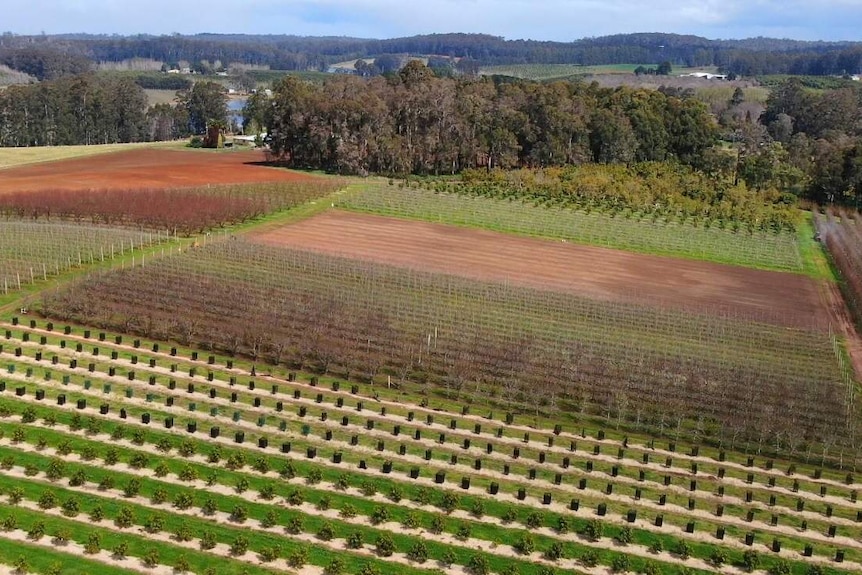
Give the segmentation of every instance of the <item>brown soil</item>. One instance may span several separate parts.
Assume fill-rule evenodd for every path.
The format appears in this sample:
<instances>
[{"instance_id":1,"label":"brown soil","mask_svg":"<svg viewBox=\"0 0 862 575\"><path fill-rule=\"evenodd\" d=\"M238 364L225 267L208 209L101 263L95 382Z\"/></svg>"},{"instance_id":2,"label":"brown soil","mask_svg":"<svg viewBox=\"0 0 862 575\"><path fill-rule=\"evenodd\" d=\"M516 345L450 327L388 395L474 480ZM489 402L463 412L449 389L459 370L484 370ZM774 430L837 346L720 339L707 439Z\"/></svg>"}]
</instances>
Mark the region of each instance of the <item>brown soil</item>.
<instances>
[{"instance_id":1,"label":"brown soil","mask_svg":"<svg viewBox=\"0 0 862 575\"><path fill-rule=\"evenodd\" d=\"M313 178L296 172L256 165L264 160L263 151L212 152L153 149L137 149L128 151L25 166L4 171L0 183L0 194L7 192L50 190L173 188L223 184L298 181Z\"/></svg>"},{"instance_id":2,"label":"brown soil","mask_svg":"<svg viewBox=\"0 0 862 575\"><path fill-rule=\"evenodd\" d=\"M767 271L666 257L635 254L621 251L435 224L332 210L308 220L253 235L254 242L309 250L424 270L565 292L612 301L635 301L647 304L727 315L790 327L826 327L830 319L830 311L821 296L818 282L802 275Z\"/></svg>"}]
</instances>

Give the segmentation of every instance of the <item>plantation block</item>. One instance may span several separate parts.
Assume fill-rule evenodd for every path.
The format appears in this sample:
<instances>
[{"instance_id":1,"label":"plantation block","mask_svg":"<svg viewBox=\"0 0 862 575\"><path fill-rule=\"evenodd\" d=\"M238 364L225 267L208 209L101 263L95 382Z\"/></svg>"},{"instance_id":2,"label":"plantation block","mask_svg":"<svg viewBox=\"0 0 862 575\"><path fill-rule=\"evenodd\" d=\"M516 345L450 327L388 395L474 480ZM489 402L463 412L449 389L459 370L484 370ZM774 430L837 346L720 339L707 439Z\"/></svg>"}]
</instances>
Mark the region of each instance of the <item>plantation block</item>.
<instances>
[{"instance_id":1,"label":"plantation block","mask_svg":"<svg viewBox=\"0 0 862 575\"><path fill-rule=\"evenodd\" d=\"M642 497L642 492L641 488L635 488L634 495L634 499L636 500L640 500Z\"/></svg>"},{"instance_id":2,"label":"plantation block","mask_svg":"<svg viewBox=\"0 0 862 575\"><path fill-rule=\"evenodd\" d=\"M239 422L241 418L241 413L238 411L234 411L232 415L232 420L235 422Z\"/></svg>"},{"instance_id":3,"label":"plantation block","mask_svg":"<svg viewBox=\"0 0 862 575\"><path fill-rule=\"evenodd\" d=\"M776 478L774 477L769 477L768 480L768 486L771 487L775 487L776 482Z\"/></svg>"},{"instance_id":4,"label":"plantation block","mask_svg":"<svg viewBox=\"0 0 862 575\"><path fill-rule=\"evenodd\" d=\"M517 459L520 457L520 448L516 447L513 448L512 458Z\"/></svg>"},{"instance_id":5,"label":"plantation block","mask_svg":"<svg viewBox=\"0 0 862 575\"><path fill-rule=\"evenodd\" d=\"M594 455L599 455L601 452L601 446L599 445L595 445L593 451Z\"/></svg>"},{"instance_id":6,"label":"plantation block","mask_svg":"<svg viewBox=\"0 0 862 575\"><path fill-rule=\"evenodd\" d=\"M458 456L455 454L451 454L450 459L450 464L453 465L457 465L458 461Z\"/></svg>"},{"instance_id":7,"label":"plantation block","mask_svg":"<svg viewBox=\"0 0 862 575\"><path fill-rule=\"evenodd\" d=\"M820 495L821 497L825 497L827 492L827 486L825 485L821 485L820 488Z\"/></svg>"},{"instance_id":8,"label":"plantation block","mask_svg":"<svg viewBox=\"0 0 862 575\"><path fill-rule=\"evenodd\" d=\"M143 413L141 417L141 420L143 424L149 424L151 419L151 417L149 413Z\"/></svg>"},{"instance_id":9,"label":"plantation block","mask_svg":"<svg viewBox=\"0 0 862 575\"><path fill-rule=\"evenodd\" d=\"M289 372L288 375L288 381L291 382L295 382L296 380L296 373L294 372Z\"/></svg>"},{"instance_id":10,"label":"plantation block","mask_svg":"<svg viewBox=\"0 0 862 575\"><path fill-rule=\"evenodd\" d=\"M414 432L413 436L414 440L418 440L417 441L421 439L421 432L419 429L415 429Z\"/></svg>"},{"instance_id":11,"label":"plantation block","mask_svg":"<svg viewBox=\"0 0 862 575\"><path fill-rule=\"evenodd\" d=\"M503 471L504 475L509 475L510 473L510 468L509 464L504 464Z\"/></svg>"},{"instance_id":12,"label":"plantation block","mask_svg":"<svg viewBox=\"0 0 862 575\"><path fill-rule=\"evenodd\" d=\"M661 494L663 495L660 495L658 503L660 506L664 506L666 504L667 496L666 494Z\"/></svg>"},{"instance_id":13,"label":"plantation block","mask_svg":"<svg viewBox=\"0 0 862 575\"><path fill-rule=\"evenodd\" d=\"M578 488L582 490L586 489L587 484L587 480L584 478L580 478L578 484Z\"/></svg>"},{"instance_id":14,"label":"plantation block","mask_svg":"<svg viewBox=\"0 0 862 575\"><path fill-rule=\"evenodd\" d=\"M338 464L342 462L343 455L341 451L333 453L332 459L333 463Z\"/></svg>"},{"instance_id":15,"label":"plantation block","mask_svg":"<svg viewBox=\"0 0 862 575\"><path fill-rule=\"evenodd\" d=\"M174 398L171 396L170 396L166 398L165 403L166 406L173 406L174 402Z\"/></svg>"},{"instance_id":16,"label":"plantation block","mask_svg":"<svg viewBox=\"0 0 862 575\"><path fill-rule=\"evenodd\" d=\"M289 442L282 442L280 451L283 453L289 453L291 450L291 443ZM340 457L340 453L339 451L339 455Z\"/></svg>"},{"instance_id":17,"label":"plantation block","mask_svg":"<svg viewBox=\"0 0 862 575\"><path fill-rule=\"evenodd\" d=\"M569 509L573 511L578 511L579 507L579 500L577 499L571 499L569 506Z\"/></svg>"},{"instance_id":18,"label":"plantation block","mask_svg":"<svg viewBox=\"0 0 862 575\"><path fill-rule=\"evenodd\" d=\"M690 482L690 486L689 490L692 491L696 491L697 489L697 481L695 480L691 480Z\"/></svg>"},{"instance_id":19,"label":"plantation block","mask_svg":"<svg viewBox=\"0 0 862 575\"><path fill-rule=\"evenodd\" d=\"M86 399L78 399L77 402L77 409L82 410L86 408L87 404Z\"/></svg>"},{"instance_id":20,"label":"plantation block","mask_svg":"<svg viewBox=\"0 0 862 575\"><path fill-rule=\"evenodd\" d=\"M186 429L188 433L196 433L196 422L192 421L188 421L190 422L187 422Z\"/></svg>"},{"instance_id":21,"label":"plantation block","mask_svg":"<svg viewBox=\"0 0 862 575\"><path fill-rule=\"evenodd\" d=\"M217 397L217 389L213 388L210 388L209 391L209 397L213 399Z\"/></svg>"},{"instance_id":22,"label":"plantation block","mask_svg":"<svg viewBox=\"0 0 862 575\"><path fill-rule=\"evenodd\" d=\"M526 490L523 488L519 488L517 494L517 499L521 501L525 500L526 498Z\"/></svg>"},{"instance_id":23,"label":"plantation block","mask_svg":"<svg viewBox=\"0 0 862 575\"><path fill-rule=\"evenodd\" d=\"M308 459L312 459L316 458L317 454L317 452L316 448L312 447L308 447L307 449L307 453L306 454Z\"/></svg>"},{"instance_id":24,"label":"plantation block","mask_svg":"<svg viewBox=\"0 0 862 575\"><path fill-rule=\"evenodd\" d=\"M657 515L654 521L654 525L657 527L662 527L663 525L663 515L659 514L661 515Z\"/></svg>"},{"instance_id":25,"label":"plantation block","mask_svg":"<svg viewBox=\"0 0 862 575\"><path fill-rule=\"evenodd\" d=\"M255 390L256 385L254 380L250 380L248 384L248 389L251 390ZM321 401L318 401L319 404L322 400L322 397L319 393L319 397L321 398Z\"/></svg>"},{"instance_id":26,"label":"plantation block","mask_svg":"<svg viewBox=\"0 0 862 575\"><path fill-rule=\"evenodd\" d=\"M409 475L411 479L417 479L420 474L420 470L421 469L413 467L415 468L411 468Z\"/></svg>"},{"instance_id":27,"label":"plantation block","mask_svg":"<svg viewBox=\"0 0 862 575\"><path fill-rule=\"evenodd\" d=\"M605 503L599 503L597 509L597 514L600 516L605 516L607 512L607 504Z\"/></svg>"},{"instance_id":28,"label":"plantation block","mask_svg":"<svg viewBox=\"0 0 862 575\"><path fill-rule=\"evenodd\" d=\"M752 491L746 491L746 494L745 499L746 503L751 503L753 499L753 495Z\"/></svg>"},{"instance_id":29,"label":"plantation block","mask_svg":"<svg viewBox=\"0 0 862 575\"><path fill-rule=\"evenodd\" d=\"M718 470L718 477L719 479L723 479L724 478L726 473L726 469L724 467L720 467Z\"/></svg>"},{"instance_id":30,"label":"plantation block","mask_svg":"<svg viewBox=\"0 0 862 575\"><path fill-rule=\"evenodd\" d=\"M781 551L781 541L774 537L771 548L773 552L778 553Z\"/></svg>"},{"instance_id":31,"label":"plantation block","mask_svg":"<svg viewBox=\"0 0 862 575\"><path fill-rule=\"evenodd\" d=\"M339 408L343 408L344 404L344 401L342 397L338 397L336 400L336 407ZM274 389L272 393L275 394L277 391L277 389Z\"/></svg>"},{"instance_id":32,"label":"plantation block","mask_svg":"<svg viewBox=\"0 0 862 575\"><path fill-rule=\"evenodd\" d=\"M123 419L127 419L127 412L125 408L122 408L120 411L120 418Z\"/></svg>"},{"instance_id":33,"label":"plantation block","mask_svg":"<svg viewBox=\"0 0 862 575\"><path fill-rule=\"evenodd\" d=\"M684 530L688 533L694 533L695 531L695 523L694 521L689 521L686 525L686 529Z\"/></svg>"},{"instance_id":34,"label":"plantation block","mask_svg":"<svg viewBox=\"0 0 862 575\"><path fill-rule=\"evenodd\" d=\"M545 463L546 459L546 453L544 452L540 452L538 458L539 463Z\"/></svg>"},{"instance_id":35,"label":"plantation block","mask_svg":"<svg viewBox=\"0 0 862 575\"><path fill-rule=\"evenodd\" d=\"M375 424L374 420L370 420L370 419L366 421L366 428L369 430L373 430L375 426Z\"/></svg>"},{"instance_id":36,"label":"plantation block","mask_svg":"<svg viewBox=\"0 0 862 575\"><path fill-rule=\"evenodd\" d=\"M443 484L445 480L445 472L441 471L438 471L435 476L435 483L439 484Z\"/></svg>"},{"instance_id":37,"label":"plantation block","mask_svg":"<svg viewBox=\"0 0 862 575\"><path fill-rule=\"evenodd\" d=\"M807 557L811 557L813 554L813 546L809 544L806 544L803 551L803 556Z\"/></svg>"},{"instance_id":38,"label":"plantation block","mask_svg":"<svg viewBox=\"0 0 862 575\"><path fill-rule=\"evenodd\" d=\"M666 486L670 486L672 482L672 480L671 476L667 475L665 475L664 478L664 485Z\"/></svg>"},{"instance_id":39,"label":"plantation block","mask_svg":"<svg viewBox=\"0 0 862 575\"><path fill-rule=\"evenodd\" d=\"M725 536L725 528L720 526L718 528L717 526L715 537L720 540L723 540Z\"/></svg>"},{"instance_id":40,"label":"plantation block","mask_svg":"<svg viewBox=\"0 0 862 575\"><path fill-rule=\"evenodd\" d=\"M258 439L258 448L262 448L263 449L268 447L268 439L263 437L262 437Z\"/></svg>"},{"instance_id":41,"label":"plantation block","mask_svg":"<svg viewBox=\"0 0 862 575\"><path fill-rule=\"evenodd\" d=\"M461 482L461 488L467 491L470 487L470 478L468 477L462 477Z\"/></svg>"},{"instance_id":42,"label":"plantation block","mask_svg":"<svg viewBox=\"0 0 862 575\"><path fill-rule=\"evenodd\" d=\"M16 390L15 395L19 397L25 396L26 392L26 387L17 387ZM81 409L81 407L78 408Z\"/></svg>"},{"instance_id":43,"label":"plantation block","mask_svg":"<svg viewBox=\"0 0 862 575\"><path fill-rule=\"evenodd\" d=\"M463 441L462 448L466 450L470 449L471 443L469 438L465 438Z\"/></svg>"},{"instance_id":44,"label":"plantation block","mask_svg":"<svg viewBox=\"0 0 862 575\"><path fill-rule=\"evenodd\" d=\"M607 495L611 495L612 494L614 489L614 485L612 483L608 483L606 487L606 493Z\"/></svg>"},{"instance_id":45,"label":"plantation block","mask_svg":"<svg viewBox=\"0 0 862 575\"><path fill-rule=\"evenodd\" d=\"M777 515L773 514L771 517L771 519L770 524L773 526L777 526L778 524L779 518Z\"/></svg>"},{"instance_id":46,"label":"plantation block","mask_svg":"<svg viewBox=\"0 0 862 575\"><path fill-rule=\"evenodd\" d=\"M169 429L173 427L174 421L173 417L166 417L164 421L164 426Z\"/></svg>"},{"instance_id":47,"label":"plantation block","mask_svg":"<svg viewBox=\"0 0 862 575\"><path fill-rule=\"evenodd\" d=\"M331 430L327 430L324 437L326 441L331 441L333 436L333 434Z\"/></svg>"},{"instance_id":48,"label":"plantation block","mask_svg":"<svg viewBox=\"0 0 862 575\"><path fill-rule=\"evenodd\" d=\"M528 476L530 480L535 480L536 478L536 469L534 468L530 468L528 471Z\"/></svg>"},{"instance_id":49,"label":"plantation block","mask_svg":"<svg viewBox=\"0 0 862 575\"><path fill-rule=\"evenodd\" d=\"M261 405L261 399L260 397L257 397L253 398L253 406L256 407L260 407ZM322 416L322 420L325 420L325 417Z\"/></svg>"},{"instance_id":50,"label":"plantation block","mask_svg":"<svg viewBox=\"0 0 862 575\"><path fill-rule=\"evenodd\" d=\"M406 455L406 451L407 451L406 445L402 444L400 444L399 449L399 454L403 456L404 455Z\"/></svg>"},{"instance_id":51,"label":"plantation block","mask_svg":"<svg viewBox=\"0 0 862 575\"><path fill-rule=\"evenodd\" d=\"M358 445L359 441L358 436L356 435L352 435L351 438L350 442L351 446L355 446Z\"/></svg>"},{"instance_id":52,"label":"plantation block","mask_svg":"<svg viewBox=\"0 0 862 575\"><path fill-rule=\"evenodd\" d=\"M452 430L453 430L457 429L457 420L453 419L450 422L449 428Z\"/></svg>"},{"instance_id":53,"label":"plantation block","mask_svg":"<svg viewBox=\"0 0 862 575\"><path fill-rule=\"evenodd\" d=\"M748 522L753 522L755 513L753 510L749 510L747 511L746 520Z\"/></svg>"},{"instance_id":54,"label":"plantation block","mask_svg":"<svg viewBox=\"0 0 862 575\"><path fill-rule=\"evenodd\" d=\"M694 510L696 506L696 502L695 499L691 498L689 498L688 501L688 509L690 510Z\"/></svg>"},{"instance_id":55,"label":"plantation block","mask_svg":"<svg viewBox=\"0 0 862 575\"><path fill-rule=\"evenodd\" d=\"M770 495L769 502L769 506L775 506L776 502L776 496L774 495Z\"/></svg>"},{"instance_id":56,"label":"plantation block","mask_svg":"<svg viewBox=\"0 0 862 575\"><path fill-rule=\"evenodd\" d=\"M100 405L100 414L103 415L107 415L109 411L109 405L107 404L104 404ZM41 399L38 396L38 391L37 394L37 399Z\"/></svg>"},{"instance_id":57,"label":"plantation block","mask_svg":"<svg viewBox=\"0 0 862 575\"><path fill-rule=\"evenodd\" d=\"M45 395L45 391L41 389L37 390L36 391L35 396L36 400L40 401L44 400ZM2 387L1 391L5 390L5 382L1 382L0 383L2 383Z\"/></svg>"},{"instance_id":58,"label":"plantation block","mask_svg":"<svg viewBox=\"0 0 862 575\"><path fill-rule=\"evenodd\" d=\"M552 497L551 493L544 493L542 503L545 505L550 505L552 501Z\"/></svg>"},{"instance_id":59,"label":"plantation block","mask_svg":"<svg viewBox=\"0 0 862 575\"><path fill-rule=\"evenodd\" d=\"M837 550L836 551L835 558L835 562L839 563L843 563L845 555L845 551L841 549Z\"/></svg>"},{"instance_id":60,"label":"plantation block","mask_svg":"<svg viewBox=\"0 0 862 575\"><path fill-rule=\"evenodd\" d=\"M293 395L294 399L301 399L301 391L297 389L295 390Z\"/></svg>"}]
</instances>

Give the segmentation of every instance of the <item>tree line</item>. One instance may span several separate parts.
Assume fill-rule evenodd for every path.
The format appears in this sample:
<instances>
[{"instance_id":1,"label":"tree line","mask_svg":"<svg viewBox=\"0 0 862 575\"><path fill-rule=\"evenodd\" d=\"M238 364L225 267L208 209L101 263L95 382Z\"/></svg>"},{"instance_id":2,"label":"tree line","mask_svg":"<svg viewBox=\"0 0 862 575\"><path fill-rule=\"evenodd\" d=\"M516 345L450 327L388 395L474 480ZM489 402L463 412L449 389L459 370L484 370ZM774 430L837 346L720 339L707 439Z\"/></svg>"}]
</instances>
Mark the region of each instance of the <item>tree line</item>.
<instances>
[{"instance_id":1,"label":"tree line","mask_svg":"<svg viewBox=\"0 0 862 575\"><path fill-rule=\"evenodd\" d=\"M862 44L847 42L809 42L760 38L741 40L712 40L695 36L653 33L616 35L565 42L513 40L482 34L434 34L381 40L340 37L317 37L201 34L192 36L175 35L165 36L18 36L7 34L0 37L0 62L40 78L55 78L71 66L90 61L119 61L135 58L149 58L165 62L219 60L223 62L262 65L281 70L325 70L331 64L344 60L392 55L434 55L457 59L465 58L483 65L514 64L565 64L596 65L634 63L658 65L666 60L677 66L718 66L726 72L741 75L772 74L803 74L826 75L859 73L862 69Z\"/></svg>"},{"instance_id":2,"label":"tree line","mask_svg":"<svg viewBox=\"0 0 862 575\"><path fill-rule=\"evenodd\" d=\"M268 128L272 153L290 167L323 169L344 174L452 174L471 167L503 168L576 164L588 162L605 163L677 160L695 165L716 140L715 124L706 107L696 100L654 91L628 89L607 89L581 83L496 82L490 79L439 78L419 61L412 61L392 78L335 77L321 85L313 85L288 76L274 87L272 99L261 95L251 98L246 109L246 121Z\"/></svg>"},{"instance_id":3,"label":"tree line","mask_svg":"<svg viewBox=\"0 0 862 575\"><path fill-rule=\"evenodd\" d=\"M82 145L169 140L205 133L208 122L227 123L226 96L224 86L211 82L198 82L188 89L178 92L178 103L174 105L162 103L149 108L145 92L133 77L103 76L90 73L32 84L11 86L0 93L0 146L16 146Z\"/></svg>"}]
</instances>

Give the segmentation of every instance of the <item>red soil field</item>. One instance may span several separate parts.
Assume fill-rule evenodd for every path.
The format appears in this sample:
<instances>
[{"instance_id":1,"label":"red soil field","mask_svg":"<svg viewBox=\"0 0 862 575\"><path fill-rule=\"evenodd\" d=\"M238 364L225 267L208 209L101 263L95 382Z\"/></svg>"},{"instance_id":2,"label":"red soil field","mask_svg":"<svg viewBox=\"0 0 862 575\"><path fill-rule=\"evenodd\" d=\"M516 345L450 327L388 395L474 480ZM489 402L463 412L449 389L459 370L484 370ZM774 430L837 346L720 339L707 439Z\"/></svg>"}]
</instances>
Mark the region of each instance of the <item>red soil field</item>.
<instances>
[{"instance_id":1,"label":"red soil field","mask_svg":"<svg viewBox=\"0 0 862 575\"><path fill-rule=\"evenodd\" d=\"M43 190L90 190L187 188L210 184L258 183L307 180L313 177L281 169L252 165L265 159L262 151L211 152L155 149L136 149L126 151L38 164L3 170L0 174L0 193Z\"/></svg>"},{"instance_id":2,"label":"red soil field","mask_svg":"<svg viewBox=\"0 0 862 575\"><path fill-rule=\"evenodd\" d=\"M612 301L627 301L707 313L714 313L790 327L822 328L828 325L830 310L822 295L820 283L806 276L665 257L636 254L621 251L504 234L481 230L331 210L302 222L252 234L251 239L264 244L314 251L430 271L570 293Z\"/></svg>"}]
</instances>

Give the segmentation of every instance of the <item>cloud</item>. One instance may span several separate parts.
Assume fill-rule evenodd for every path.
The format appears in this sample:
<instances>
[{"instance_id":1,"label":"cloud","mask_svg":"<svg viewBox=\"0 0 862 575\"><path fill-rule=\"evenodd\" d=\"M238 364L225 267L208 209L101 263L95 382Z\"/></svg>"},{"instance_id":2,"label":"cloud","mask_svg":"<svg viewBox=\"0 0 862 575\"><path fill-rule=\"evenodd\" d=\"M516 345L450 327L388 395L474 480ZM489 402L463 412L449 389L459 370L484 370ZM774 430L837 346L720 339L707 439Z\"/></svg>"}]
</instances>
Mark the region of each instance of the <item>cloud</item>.
<instances>
[{"instance_id":1,"label":"cloud","mask_svg":"<svg viewBox=\"0 0 862 575\"><path fill-rule=\"evenodd\" d=\"M793 37L803 39L857 39L857 23L862 21L862 0L703 0L685 3L677 0L466 0L423 0L415 3L402 0L150 0L144 3L125 0L5 0L2 29L21 34L75 32L118 34L151 33L155 34L212 32L393 37L439 32L480 32L507 37L567 41L583 37L632 32L669 32L728 38L764 35Z\"/></svg>"}]
</instances>

